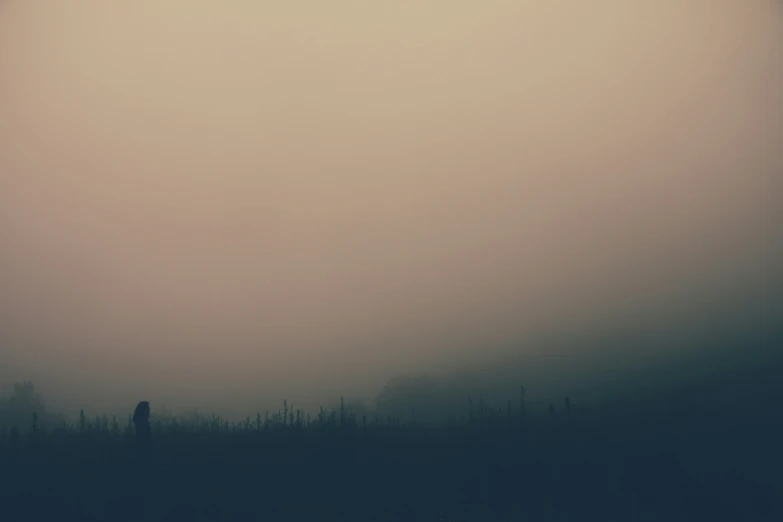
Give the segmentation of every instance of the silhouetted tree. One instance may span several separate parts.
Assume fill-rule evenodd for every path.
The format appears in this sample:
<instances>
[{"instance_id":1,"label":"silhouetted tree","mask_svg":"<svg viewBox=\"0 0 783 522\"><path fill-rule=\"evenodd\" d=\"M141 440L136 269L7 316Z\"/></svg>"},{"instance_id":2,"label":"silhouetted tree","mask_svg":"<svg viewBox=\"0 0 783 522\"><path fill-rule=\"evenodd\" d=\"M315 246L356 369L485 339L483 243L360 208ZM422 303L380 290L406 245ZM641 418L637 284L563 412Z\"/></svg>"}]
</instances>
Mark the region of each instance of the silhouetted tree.
<instances>
[{"instance_id":1,"label":"silhouetted tree","mask_svg":"<svg viewBox=\"0 0 783 522\"><path fill-rule=\"evenodd\" d=\"M22 383L16 382L13 386L13 393L0 407L0 424L12 426L25 429L30 425L34 413L39 420L46 415L46 407L43 398L35 391L35 387L31 381L27 381Z\"/></svg>"},{"instance_id":2,"label":"silhouetted tree","mask_svg":"<svg viewBox=\"0 0 783 522\"><path fill-rule=\"evenodd\" d=\"M397 377L388 382L377 396L375 401L379 412L400 419L412 419L411 412L415 408L417 421L430 421L441 417L445 414L443 391L441 384L438 380L427 376L417 377Z\"/></svg>"}]
</instances>

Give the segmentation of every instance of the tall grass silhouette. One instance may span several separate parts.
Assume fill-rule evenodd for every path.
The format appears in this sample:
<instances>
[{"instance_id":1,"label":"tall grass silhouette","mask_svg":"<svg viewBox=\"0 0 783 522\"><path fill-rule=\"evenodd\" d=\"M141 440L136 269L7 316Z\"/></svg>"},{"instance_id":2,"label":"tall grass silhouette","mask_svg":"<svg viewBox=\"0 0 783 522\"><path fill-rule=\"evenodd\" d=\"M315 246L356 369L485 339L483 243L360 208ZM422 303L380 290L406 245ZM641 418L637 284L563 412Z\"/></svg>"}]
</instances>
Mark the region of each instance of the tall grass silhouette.
<instances>
[{"instance_id":1,"label":"tall grass silhouette","mask_svg":"<svg viewBox=\"0 0 783 522\"><path fill-rule=\"evenodd\" d=\"M414 414L407 418L351 412L341 397L339 409L321 409L313 416L284 401L279 411L259 413L233 422L214 414L152 415L148 456L142 459L136 449L136 433L130 421L122 430L116 417L79 415L78 424L43 425L36 414L25 427L5 427L0 434L1 489L4 505L0 512L35 519L46 518L44 504L59 505L59 518L75 516L82 520L413 520L444 521L545 520L742 520L751 505L757 521L777 509L779 487L768 473L748 459L762 459L761 451L738 452L748 440L744 429L728 429L718 435L705 428L702 415L666 415L643 410L599 411L564 398L561 406L530 401L522 387L517 404L490 405L481 399L467 398L462 418L430 423Z\"/></svg>"}]
</instances>

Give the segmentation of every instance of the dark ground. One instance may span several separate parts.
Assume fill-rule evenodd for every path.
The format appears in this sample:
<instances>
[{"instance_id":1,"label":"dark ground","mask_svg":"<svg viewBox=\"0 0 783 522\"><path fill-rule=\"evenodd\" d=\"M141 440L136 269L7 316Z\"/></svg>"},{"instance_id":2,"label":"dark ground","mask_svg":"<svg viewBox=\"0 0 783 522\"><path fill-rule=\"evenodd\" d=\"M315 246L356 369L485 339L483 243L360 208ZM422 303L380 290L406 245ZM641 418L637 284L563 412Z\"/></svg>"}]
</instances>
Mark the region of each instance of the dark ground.
<instances>
[{"instance_id":1,"label":"dark ground","mask_svg":"<svg viewBox=\"0 0 783 522\"><path fill-rule=\"evenodd\" d=\"M661 403L602 411L577 408L567 412L561 403L553 416L545 409L520 415L518 404L491 412L474 410L472 417L452 426L395 425L348 419L341 425L339 416L309 426L282 426L279 421L233 425L205 420L200 426L158 425L153 428L153 444L148 451L138 452L132 431L97 425L21 432L17 438L8 432L0 448L2 520L157 521L171 520L444 521L733 521L783 521L783 484L780 480L781 446L779 416L764 402L736 412L716 403L696 400L690 403Z\"/></svg>"}]
</instances>

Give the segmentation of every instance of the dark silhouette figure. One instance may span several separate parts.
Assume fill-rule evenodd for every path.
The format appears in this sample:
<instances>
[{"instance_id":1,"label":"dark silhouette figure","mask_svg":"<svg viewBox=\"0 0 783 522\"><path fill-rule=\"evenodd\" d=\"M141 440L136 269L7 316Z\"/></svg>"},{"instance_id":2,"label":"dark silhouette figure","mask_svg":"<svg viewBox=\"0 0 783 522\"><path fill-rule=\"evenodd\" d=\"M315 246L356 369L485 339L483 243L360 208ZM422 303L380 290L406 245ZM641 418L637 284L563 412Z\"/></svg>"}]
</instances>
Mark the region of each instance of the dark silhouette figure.
<instances>
[{"instance_id":1,"label":"dark silhouette figure","mask_svg":"<svg viewBox=\"0 0 783 522\"><path fill-rule=\"evenodd\" d=\"M135 427L137 444L140 449L144 449L148 448L151 442L151 433L149 421L150 411L149 402L143 401L138 404L136 408L132 419Z\"/></svg>"}]
</instances>

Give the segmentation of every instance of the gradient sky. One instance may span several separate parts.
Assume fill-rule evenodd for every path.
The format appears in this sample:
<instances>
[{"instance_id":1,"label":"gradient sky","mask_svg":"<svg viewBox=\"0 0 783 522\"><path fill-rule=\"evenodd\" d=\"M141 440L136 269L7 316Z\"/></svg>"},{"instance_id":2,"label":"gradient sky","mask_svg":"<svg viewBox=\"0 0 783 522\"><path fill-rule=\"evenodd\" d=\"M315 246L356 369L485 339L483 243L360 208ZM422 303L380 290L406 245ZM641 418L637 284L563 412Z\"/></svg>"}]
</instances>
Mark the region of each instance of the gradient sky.
<instances>
[{"instance_id":1,"label":"gradient sky","mask_svg":"<svg viewBox=\"0 0 783 522\"><path fill-rule=\"evenodd\" d=\"M498 346L533 350L520 340L541 331L578 332L631 321L668 323L684 312L767 298L781 288L783 181L783 7L770 0L660 0L655 2L538 0L300 1L292 2L149 0L120 3L79 0L3 0L0 7L0 380L33 378L51 401L107 407L146 398L178 406L328 395L372 393L391 375L491 359Z\"/></svg>"}]
</instances>

